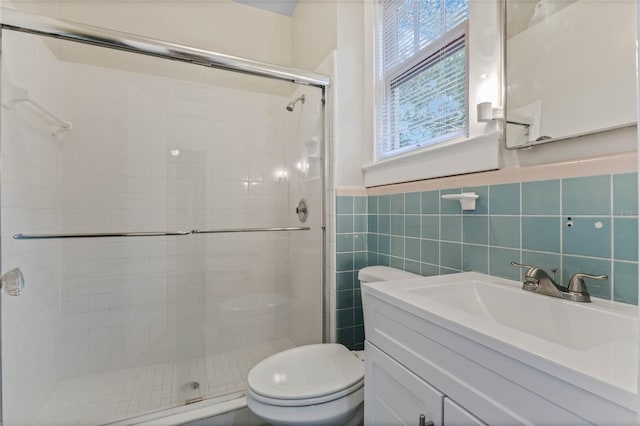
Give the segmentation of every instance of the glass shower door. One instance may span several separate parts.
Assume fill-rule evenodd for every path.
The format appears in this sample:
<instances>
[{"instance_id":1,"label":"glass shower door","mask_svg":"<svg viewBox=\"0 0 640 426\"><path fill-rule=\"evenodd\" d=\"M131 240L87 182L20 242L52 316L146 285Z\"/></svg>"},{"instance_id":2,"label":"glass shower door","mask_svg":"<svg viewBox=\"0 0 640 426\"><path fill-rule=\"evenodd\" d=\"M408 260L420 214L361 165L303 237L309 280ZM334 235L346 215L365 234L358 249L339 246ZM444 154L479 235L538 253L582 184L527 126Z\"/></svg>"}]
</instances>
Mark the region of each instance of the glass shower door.
<instances>
[{"instance_id":1,"label":"glass shower door","mask_svg":"<svg viewBox=\"0 0 640 426\"><path fill-rule=\"evenodd\" d=\"M181 364L187 357L202 357L202 345L190 338L189 329L178 328L179 320L195 310L185 302L185 285L196 280L199 265L191 261L194 251L189 220L180 218L169 206L176 205L177 181L171 178L180 171L168 136L177 111L168 101L167 87L179 86L202 77L202 72L189 66L162 68L172 78L145 75L130 68L158 66L162 61L64 42L52 42L33 35L3 31L1 182L2 265L7 269L17 265L23 270L27 284L21 297L2 296L3 417L5 424L103 424L185 404L195 390L184 385ZM188 166L191 179L204 171L201 167ZM105 67L102 60L130 70ZM180 205L187 211L198 211L197 206ZM37 238L41 236L68 236L72 238ZM72 126L58 126L68 120Z\"/></svg>"},{"instance_id":2,"label":"glass shower door","mask_svg":"<svg viewBox=\"0 0 640 426\"><path fill-rule=\"evenodd\" d=\"M13 239L14 234L56 232L60 230L60 203L58 195L62 186L60 170L60 155L58 146L50 140L51 134L57 130L54 124L39 112L44 109L57 117L57 95L46 88L46 83L28 84L36 80L32 60L34 56L24 55L13 60L3 60L2 69L1 171L2 273L19 266L27 281L27 287L18 298L2 293L2 381L12 386L3 386L3 419L5 424L31 424L58 381L60 359L62 320L60 314L62 275L62 242L57 240L19 241ZM40 45L35 38L12 36L3 31L2 48L36 52ZM52 64L49 77L52 83L60 82L60 77L51 54L43 54L42 63ZM35 125L28 125L30 117L34 117Z\"/></svg>"},{"instance_id":3,"label":"glass shower door","mask_svg":"<svg viewBox=\"0 0 640 426\"><path fill-rule=\"evenodd\" d=\"M2 355L3 419L5 424L104 424L218 397L229 397L245 391L247 371L266 356L289 347L321 341L321 184L318 173L320 89L306 88L307 102L292 111L285 109L291 98L301 95L291 85L184 64L2 30L1 202L2 272L20 266L27 284L19 298L2 294ZM213 231L298 226L294 208L300 197L311 201L310 231L207 233ZM74 238L15 239L17 233L25 236L70 235ZM96 238L82 234L116 233L121 235Z\"/></svg>"}]
</instances>

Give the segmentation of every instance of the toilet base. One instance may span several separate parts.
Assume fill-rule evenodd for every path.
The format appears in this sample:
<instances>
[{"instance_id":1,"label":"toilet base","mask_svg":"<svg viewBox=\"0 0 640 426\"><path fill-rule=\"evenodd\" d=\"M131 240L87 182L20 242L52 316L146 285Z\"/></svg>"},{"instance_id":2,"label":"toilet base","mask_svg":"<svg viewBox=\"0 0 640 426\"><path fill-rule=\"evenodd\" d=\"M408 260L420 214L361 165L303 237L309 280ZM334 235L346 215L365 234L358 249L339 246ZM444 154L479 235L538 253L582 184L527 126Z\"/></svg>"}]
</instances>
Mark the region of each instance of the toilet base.
<instances>
[{"instance_id":1,"label":"toilet base","mask_svg":"<svg viewBox=\"0 0 640 426\"><path fill-rule=\"evenodd\" d=\"M345 426L363 426L364 422L363 423L364 417L364 402L362 402L358 407L356 413L355 411L354 415Z\"/></svg>"}]
</instances>

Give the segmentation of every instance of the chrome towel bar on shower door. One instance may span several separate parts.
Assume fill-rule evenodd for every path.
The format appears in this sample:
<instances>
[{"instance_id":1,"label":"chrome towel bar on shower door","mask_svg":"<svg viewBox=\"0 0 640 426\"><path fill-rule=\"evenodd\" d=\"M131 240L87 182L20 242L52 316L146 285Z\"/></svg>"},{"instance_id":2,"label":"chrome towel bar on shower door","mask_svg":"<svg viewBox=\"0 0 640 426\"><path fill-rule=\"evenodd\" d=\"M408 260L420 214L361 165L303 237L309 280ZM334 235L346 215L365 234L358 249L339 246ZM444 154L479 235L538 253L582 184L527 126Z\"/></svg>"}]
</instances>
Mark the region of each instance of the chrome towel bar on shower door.
<instances>
[{"instance_id":1,"label":"chrome towel bar on shower door","mask_svg":"<svg viewBox=\"0 0 640 426\"><path fill-rule=\"evenodd\" d=\"M294 231L305 231L310 230L310 227L271 227L267 228L238 228L222 229L200 230L179 231L141 232L94 233L79 233L57 234L17 234L12 237L18 240L57 239L82 238L102 238L125 237L141 237L164 236L185 236L195 234L235 233L252 232L271 232Z\"/></svg>"},{"instance_id":2,"label":"chrome towel bar on shower door","mask_svg":"<svg viewBox=\"0 0 640 426\"><path fill-rule=\"evenodd\" d=\"M14 239L19 240L50 239L82 238L100 238L123 237L138 237L161 236L176 236L189 235L191 231L180 232L182 231L173 231L167 232L162 231L158 232L125 232L103 233L79 233L57 234L17 234L13 236Z\"/></svg>"},{"instance_id":3,"label":"chrome towel bar on shower door","mask_svg":"<svg viewBox=\"0 0 640 426\"><path fill-rule=\"evenodd\" d=\"M191 233L196 234L205 234L228 233L258 232L271 232L294 231L305 231L310 230L310 227L273 227L271 228L248 228L226 229L195 230L192 230Z\"/></svg>"}]
</instances>

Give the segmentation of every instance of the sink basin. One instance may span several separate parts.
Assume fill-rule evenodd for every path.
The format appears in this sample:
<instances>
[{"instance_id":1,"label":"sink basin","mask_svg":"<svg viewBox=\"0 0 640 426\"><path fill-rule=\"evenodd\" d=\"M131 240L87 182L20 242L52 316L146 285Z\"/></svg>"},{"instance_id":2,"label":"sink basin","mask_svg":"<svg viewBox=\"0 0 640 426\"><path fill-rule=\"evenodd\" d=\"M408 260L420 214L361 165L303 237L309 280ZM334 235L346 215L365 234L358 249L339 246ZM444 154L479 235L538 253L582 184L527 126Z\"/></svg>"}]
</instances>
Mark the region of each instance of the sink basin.
<instances>
[{"instance_id":1,"label":"sink basin","mask_svg":"<svg viewBox=\"0 0 640 426\"><path fill-rule=\"evenodd\" d=\"M632 337L636 332L636 319L616 312L594 308L587 304L564 301L547 296L529 293L510 285L500 284L477 280L465 280L433 285L427 285L406 289L409 293L449 307L458 311L500 324L506 327L564 346L577 350L587 350L626 337Z\"/></svg>"},{"instance_id":2,"label":"sink basin","mask_svg":"<svg viewBox=\"0 0 640 426\"><path fill-rule=\"evenodd\" d=\"M591 303L579 303L521 290L523 283L473 272L364 284L363 289L366 322L367 302L376 299L383 300L417 317L422 318L445 329L542 370L555 377L562 377L571 382L597 383L611 385L614 393L621 390L627 399L632 400L637 391L638 316L637 307L593 298ZM584 385L590 389L599 389L597 385Z\"/></svg>"}]
</instances>

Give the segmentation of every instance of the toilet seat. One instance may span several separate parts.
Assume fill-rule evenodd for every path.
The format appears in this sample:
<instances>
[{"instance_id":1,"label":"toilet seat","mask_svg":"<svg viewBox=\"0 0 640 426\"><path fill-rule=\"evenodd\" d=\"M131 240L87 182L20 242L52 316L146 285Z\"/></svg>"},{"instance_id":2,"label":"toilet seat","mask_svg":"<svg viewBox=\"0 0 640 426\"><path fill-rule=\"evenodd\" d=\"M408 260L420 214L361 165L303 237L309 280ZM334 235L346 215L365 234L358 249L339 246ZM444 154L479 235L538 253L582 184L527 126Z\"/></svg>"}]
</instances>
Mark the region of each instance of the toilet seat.
<instances>
[{"instance_id":1,"label":"toilet seat","mask_svg":"<svg viewBox=\"0 0 640 426\"><path fill-rule=\"evenodd\" d=\"M258 363L250 372L248 378L248 393L254 399L266 404L278 406L296 407L319 404L335 400L350 394L363 387L364 381L364 363L341 344L317 344L294 348L275 354Z\"/></svg>"},{"instance_id":2,"label":"toilet seat","mask_svg":"<svg viewBox=\"0 0 640 426\"><path fill-rule=\"evenodd\" d=\"M280 426L299 426L303 425L324 426L333 426L337 425L350 426L361 426L363 414L364 386L360 388L350 394L322 404L299 406L295 407L289 406L282 406L267 404L254 399L249 391L247 395L248 406L253 413L269 424Z\"/></svg>"},{"instance_id":3,"label":"toilet seat","mask_svg":"<svg viewBox=\"0 0 640 426\"><path fill-rule=\"evenodd\" d=\"M255 392L249 387L248 390L248 395L255 400L266 404L285 407L297 407L322 404L341 398L359 390L364 386L364 379L363 379L352 385L347 388L332 394L328 394L320 397L312 398L288 399L279 399L266 397Z\"/></svg>"}]
</instances>

